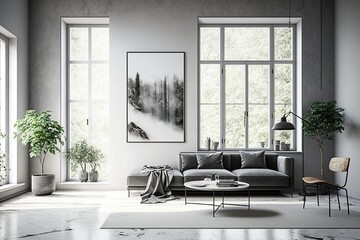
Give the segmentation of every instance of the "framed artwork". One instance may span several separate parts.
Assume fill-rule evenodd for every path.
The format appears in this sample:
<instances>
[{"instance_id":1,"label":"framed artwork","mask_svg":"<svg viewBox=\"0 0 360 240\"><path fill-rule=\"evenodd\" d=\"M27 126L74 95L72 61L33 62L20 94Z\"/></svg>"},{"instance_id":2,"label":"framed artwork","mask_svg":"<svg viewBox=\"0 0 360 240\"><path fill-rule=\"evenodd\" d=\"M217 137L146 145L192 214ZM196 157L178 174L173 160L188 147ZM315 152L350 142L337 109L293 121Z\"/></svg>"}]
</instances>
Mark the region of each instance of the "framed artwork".
<instances>
[{"instance_id":1,"label":"framed artwork","mask_svg":"<svg viewBox=\"0 0 360 240\"><path fill-rule=\"evenodd\" d=\"M127 142L185 142L184 108L185 66L185 52L127 52Z\"/></svg>"}]
</instances>

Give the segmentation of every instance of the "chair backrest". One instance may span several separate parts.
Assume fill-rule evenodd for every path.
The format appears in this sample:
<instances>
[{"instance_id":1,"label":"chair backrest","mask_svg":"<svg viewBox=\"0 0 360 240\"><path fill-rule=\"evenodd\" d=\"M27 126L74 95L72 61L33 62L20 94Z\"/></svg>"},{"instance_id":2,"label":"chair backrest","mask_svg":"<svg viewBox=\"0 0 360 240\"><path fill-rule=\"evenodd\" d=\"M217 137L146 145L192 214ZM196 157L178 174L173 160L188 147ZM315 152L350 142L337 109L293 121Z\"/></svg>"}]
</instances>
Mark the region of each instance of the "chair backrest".
<instances>
[{"instance_id":1,"label":"chair backrest","mask_svg":"<svg viewBox=\"0 0 360 240\"><path fill-rule=\"evenodd\" d=\"M329 163L329 168L331 171L338 172L347 172L349 167L350 158L342 157L335 157L331 159Z\"/></svg>"}]
</instances>

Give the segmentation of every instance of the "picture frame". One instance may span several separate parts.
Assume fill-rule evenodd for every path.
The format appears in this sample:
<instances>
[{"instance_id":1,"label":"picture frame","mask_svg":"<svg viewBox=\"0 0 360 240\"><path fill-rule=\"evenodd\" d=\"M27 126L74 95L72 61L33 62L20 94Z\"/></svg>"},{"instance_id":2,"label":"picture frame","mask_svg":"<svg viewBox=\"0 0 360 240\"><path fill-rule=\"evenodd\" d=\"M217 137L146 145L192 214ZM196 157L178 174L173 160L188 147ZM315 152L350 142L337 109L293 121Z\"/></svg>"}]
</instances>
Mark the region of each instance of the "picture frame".
<instances>
[{"instance_id":1,"label":"picture frame","mask_svg":"<svg viewBox=\"0 0 360 240\"><path fill-rule=\"evenodd\" d=\"M126 113L127 131L127 143L150 143L169 142L178 143L185 142L185 52L177 52L127 52L126 63L127 61L127 81L126 85L127 93L127 109Z\"/></svg>"}]
</instances>

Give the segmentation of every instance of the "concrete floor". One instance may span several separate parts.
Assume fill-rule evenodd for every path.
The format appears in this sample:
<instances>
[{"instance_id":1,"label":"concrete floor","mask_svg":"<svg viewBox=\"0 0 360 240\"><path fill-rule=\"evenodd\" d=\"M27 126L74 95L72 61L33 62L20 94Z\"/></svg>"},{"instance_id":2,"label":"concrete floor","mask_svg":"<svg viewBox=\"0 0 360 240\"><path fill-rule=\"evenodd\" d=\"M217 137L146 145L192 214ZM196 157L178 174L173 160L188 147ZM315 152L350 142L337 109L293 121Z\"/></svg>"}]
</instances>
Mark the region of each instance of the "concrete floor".
<instances>
[{"instance_id":1,"label":"concrete floor","mask_svg":"<svg viewBox=\"0 0 360 240\"><path fill-rule=\"evenodd\" d=\"M129 199L126 191L56 191L53 195L37 197L29 193L24 194L0 204L0 239L68 239L85 240L96 239L135 239L178 240L182 239L186 240L195 239L203 240L220 239L228 240L237 239L274 239L278 240L299 239L353 239L360 239L360 229L237 229L125 229L112 230L100 228L110 213L124 209L136 209L140 201L139 193L135 192ZM256 200L271 201L301 201L301 197L297 196L290 198L286 196L255 196ZM360 200L351 199L351 210L360 211ZM315 201L315 197L310 197L308 201ZM168 207L170 202L163 205ZM333 202L335 208L337 203ZM202 199L202 196L195 196ZM326 209L323 214L327 214Z\"/></svg>"}]
</instances>

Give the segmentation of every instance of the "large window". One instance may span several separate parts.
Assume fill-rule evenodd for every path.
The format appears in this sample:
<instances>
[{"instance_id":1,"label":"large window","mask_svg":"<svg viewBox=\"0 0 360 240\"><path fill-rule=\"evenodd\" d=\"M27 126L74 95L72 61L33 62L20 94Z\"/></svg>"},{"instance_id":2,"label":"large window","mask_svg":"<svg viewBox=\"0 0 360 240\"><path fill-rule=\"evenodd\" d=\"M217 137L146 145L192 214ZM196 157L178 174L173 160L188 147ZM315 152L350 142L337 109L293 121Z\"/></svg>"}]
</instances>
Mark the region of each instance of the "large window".
<instances>
[{"instance_id":1,"label":"large window","mask_svg":"<svg viewBox=\"0 0 360 240\"><path fill-rule=\"evenodd\" d=\"M9 174L8 153L8 129L7 125L8 119L8 75L9 63L8 59L9 53L8 39L4 36L0 34L0 136L0 185L9 183L9 177L8 179Z\"/></svg>"},{"instance_id":2,"label":"large window","mask_svg":"<svg viewBox=\"0 0 360 240\"><path fill-rule=\"evenodd\" d=\"M213 141L220 141L220 149L272 149L274 140L279 140L291 144L291 148L294 149L295 133L288 131L281 131L274 133L271 128L275 120L279 121L282 115L290 111L294 111L295 106L294 102L295 96L295 35L294 26L284 25L199 25L199 85L200 89L199 108L199 148L204 149L206 145L206 140L208 136ZM289 117L290 122L295 120Z\"/></svg>"},{"instance_id":3,"label":"large window","mask_svg":"<svg viewBox=\"0 0 360 240\"><path fill-rule=\"evenodd\" d=\"M106 179L108 176L107 166L109 137L109 105L108 101L109 91L109 66L108 62L109 56L109 29L107 25L68 25L67 28L67 133L68 147L81 140L85 140L90 144L100 148L105 156L104 161L97 170L99 171L99 179ZM68 179L76 179L81 168L77 168L68 163Z\"/></svg>"}]
</instances>

